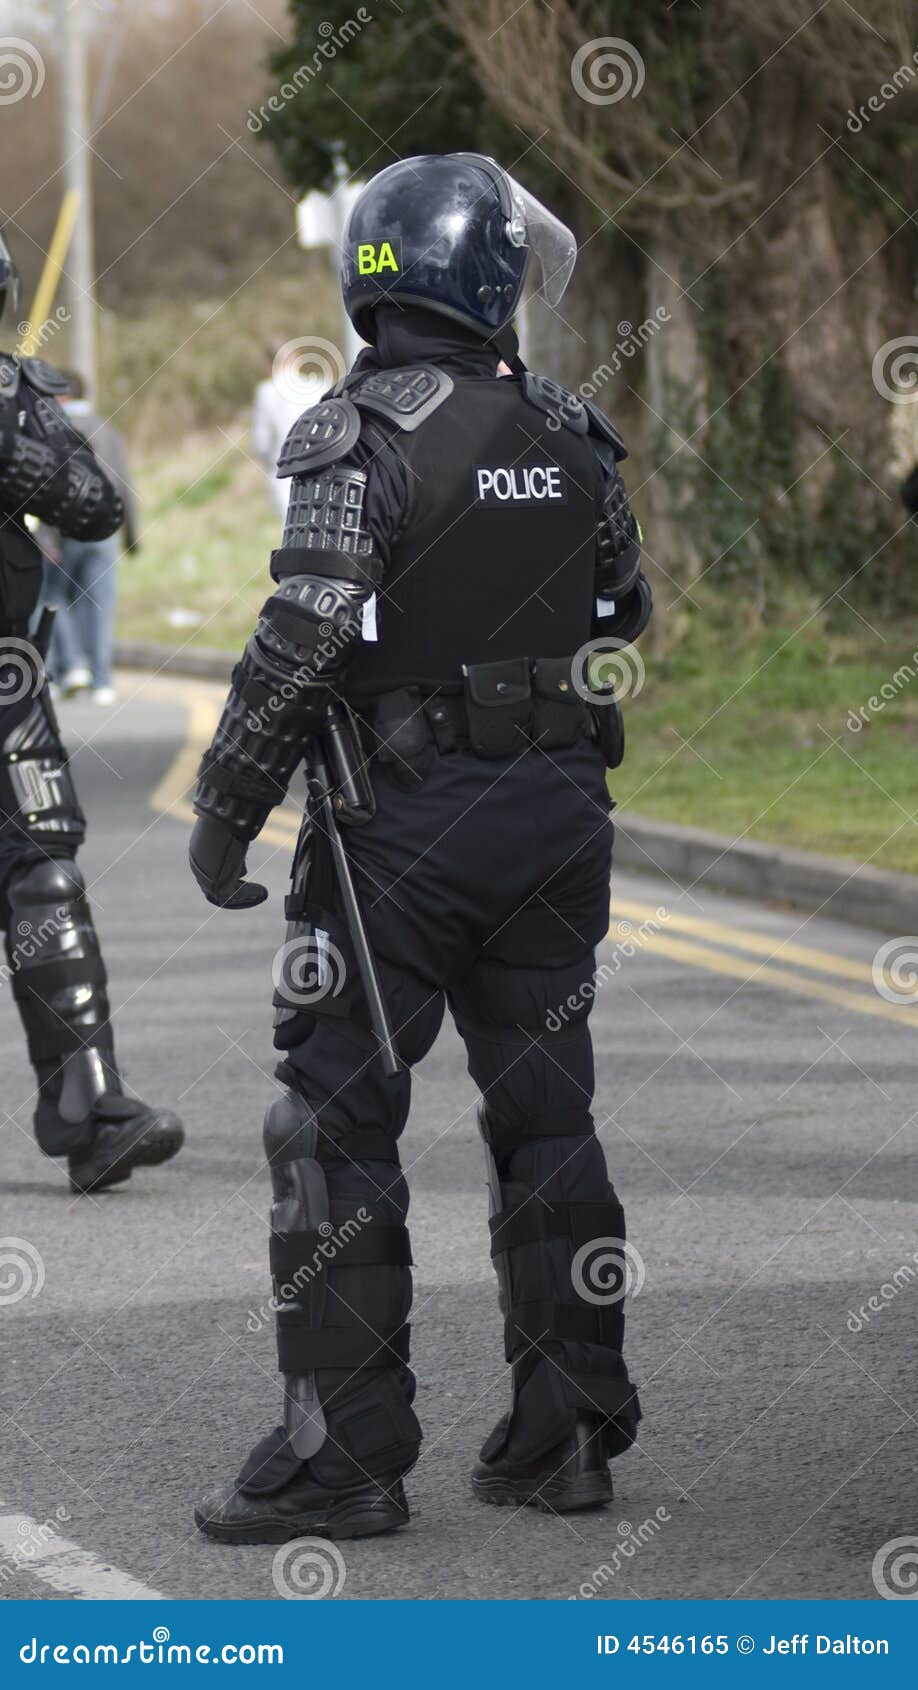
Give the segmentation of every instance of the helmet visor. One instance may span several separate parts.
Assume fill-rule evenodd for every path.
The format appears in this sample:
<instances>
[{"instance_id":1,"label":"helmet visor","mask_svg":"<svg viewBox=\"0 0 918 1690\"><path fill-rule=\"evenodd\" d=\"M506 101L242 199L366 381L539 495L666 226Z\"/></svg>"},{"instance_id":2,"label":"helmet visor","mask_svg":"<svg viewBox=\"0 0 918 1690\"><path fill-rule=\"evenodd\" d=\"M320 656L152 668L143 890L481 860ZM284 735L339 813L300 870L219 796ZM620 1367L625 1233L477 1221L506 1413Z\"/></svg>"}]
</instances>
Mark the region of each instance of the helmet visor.
<instances>
[{"instance_id":1,"label":"helmet visor","mask_svg":"<svg viewBox=\"0 0 918 1690\"><path fill-rule=\"evenodd\" d=\"M512 244L525 244L538 260L541 273L541 284L538 289L552 308L560 303L571 277L577 259L577 243L571 230L511 175L504 173L512 199L512 214L509 220L508 234ZM523 240L518 239L522 229Z\"/></svg>"},{"instance_id":2,"label":"helmet visor","mask_svg":"<svg viewBox=\"0 0 918 1690\"><path fill-rule=\"evenodd\" d=\"M576 262L578 245L572 231L531 193L492 158L475 154L456 155L475 163L486 172L497 185L506 222L506 233L512 245L527 249L538 261L542 282L538 289L550 306L557 306L565 292Z\"/></svg>"}]
</instances>

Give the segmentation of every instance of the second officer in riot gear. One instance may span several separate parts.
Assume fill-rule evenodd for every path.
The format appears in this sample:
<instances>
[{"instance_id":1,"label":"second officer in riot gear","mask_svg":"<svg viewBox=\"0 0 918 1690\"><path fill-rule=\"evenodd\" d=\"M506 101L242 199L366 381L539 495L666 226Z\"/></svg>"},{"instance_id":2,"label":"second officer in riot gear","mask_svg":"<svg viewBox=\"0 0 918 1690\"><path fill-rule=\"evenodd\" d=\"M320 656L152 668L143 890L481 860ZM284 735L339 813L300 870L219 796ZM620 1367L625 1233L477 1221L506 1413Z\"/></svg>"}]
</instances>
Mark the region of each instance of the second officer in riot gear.
<instances>
[{"instance_id":1,"label":"second officer in riot gear","mask_svg":"<svg viewBox=\"0 0 918 1690\"><path fill-rule=\"evenodd\" d=\"M42 584L42 555L25 522L26 515L36 516L69 537L90 540L112 535L123 522L122 504L86 441L71 427L58 400L68 383L43 360L0 353L0 922L5 934L8 978L21 1017L37 1079L36 1134L40 1148L51 1157L67 1157L71 1189L90 1192L126 1180L135 1166L160 1163L175 1154L184 1139L181 1123L172 1112L155 1109L125 1094L115 1059L103 960L75 853L86 832L45 676L42 637L29 635ZM0 319L8 298L15 310L19 281L10 255L0 236Z\"/></svg>"},{"instance_id":2,"label":"second officer in riot gear","mask_svg":"<svg viewBox=\"0 0 918 1690\"><path fill-rule=\"evenodd\" d=\"M268 1107L264 1133L274 1192L270 1242L284 1421L253 1448L236 1480L202 1499L196 1516L203 1531L227 1541L275 1541L313 1531L342 1538L387 1530L408 1520L403 1481L421 1442L409 1362L410 1252L397 1142L408 1116L411 1067L430 1049L448 1007L467 1049L489 1168L492 1240L512 1383L511 1406L486 1441L472 1483L482 1501L527 1503L560 1511L603 1504L612 1494L608 1460L632 1444L640 1412L622 1355L622 1301L585 1296L579 1265L593 1243L610 1248L624 1274L624 1220L590 1116L594 1077L589 1026L595 947L608 931L611 830L605 772L614 757L613 713L584 699L583 651L600 633L620 644L639 635L651 612L637 532L618 468L624 446L601 411L522 368L508 326L534 264L549 303L558 304L577 255L573 235L490 158L463 154L414 158L383 169L354 205L345 239L343 286L349 315L371 345L332 395L298 419L279 462L292 488L283 543L270 562L275 585L242 658L197 787L191 867L210 901L240 910L265 895L244 877L246 852L300 762L325 767L330 722L348 713L357 761L334 793L400 1066L388 1072L343 909L328 834L314 826L307 874L296 863L285 952L312 946L314 990L280 975L276 1037L284 1092ZM368 761L371 789L359 796L360 760Z\"/></svg>"}]
</instances>

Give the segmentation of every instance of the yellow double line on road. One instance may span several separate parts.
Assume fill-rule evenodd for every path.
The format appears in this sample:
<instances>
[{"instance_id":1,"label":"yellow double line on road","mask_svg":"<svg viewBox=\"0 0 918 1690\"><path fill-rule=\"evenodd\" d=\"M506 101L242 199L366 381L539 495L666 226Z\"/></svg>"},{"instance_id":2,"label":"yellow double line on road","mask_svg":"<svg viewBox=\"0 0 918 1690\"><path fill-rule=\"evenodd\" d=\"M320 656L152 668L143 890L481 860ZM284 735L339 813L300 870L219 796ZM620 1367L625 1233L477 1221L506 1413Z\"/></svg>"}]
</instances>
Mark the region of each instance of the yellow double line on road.
<instances>
[{"instance_id":1,"label":"yellow double line on road","mask_svg":"<svg viewBox=\"0 0 918 1690\"><path fill-rule=\"evenodd\" d=\"M617 931L614 922L608 938L619 942L630 937L646 951L747 984L770 987L896 1023L914 1030L918 1027L918 1004L893 1004L883 999L876 990L870 963L744 927L668 910L665 924L657 912L662 906L614 897L613 918L632 923L635 930L645 924L643 933ZM850 980L864 990L836 983Z\"/></svg>"},{"instance_id":2,"label":"yellow double line on road","mask_svg":"<svg viewBox=\"0 0 918 1690\"><path fill-rule=\"evenodd\" d=\"M665 923L656 912L662 906L615 897L609 938L616 942L630 935L642 950L668 957L681 964L733 979L744 985L761 985L889 1021L914 1031L918 1025L918 1001L912 1005L887 1003L876 990L870 963L733 924L667 910ZM212 739L220 708L213 693L183 686L181 694L189 710L187 737L150 800L153 808L188 823L195 821L190 799L200 758ZM260 836L270 843L293 850L301 818L291 806L280 806L268 820ZM644 933L621 934L613 923L623 919L633 924L634 931L648 924Z\"/></svg>"}]
</instances>

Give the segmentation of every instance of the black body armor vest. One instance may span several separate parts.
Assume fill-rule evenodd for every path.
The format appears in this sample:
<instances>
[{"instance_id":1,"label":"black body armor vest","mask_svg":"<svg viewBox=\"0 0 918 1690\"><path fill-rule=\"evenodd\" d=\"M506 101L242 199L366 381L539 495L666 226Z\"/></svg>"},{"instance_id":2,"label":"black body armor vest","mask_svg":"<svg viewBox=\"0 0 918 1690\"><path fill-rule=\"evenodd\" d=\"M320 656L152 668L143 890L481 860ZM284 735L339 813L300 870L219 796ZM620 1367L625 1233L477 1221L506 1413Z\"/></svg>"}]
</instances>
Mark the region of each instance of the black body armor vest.
<instances>
[{"instance_id":1,"label":"black body armor vest","mask_svg":"<svg viewBox=\"0 0 918 1690\"><path fill-rule=\"evenodd\" d=\"M517 657L571 657L590 636L601 472L593 444L585 432L577 432L526 398L520 377L453 376L452 389L418 425L392 431L391 442L408 469L408 505L378 597L378 641L361 643L348 667L346 693L356 699L409 685L459 690L462 666Z\"/></svg>"}]
</instances>

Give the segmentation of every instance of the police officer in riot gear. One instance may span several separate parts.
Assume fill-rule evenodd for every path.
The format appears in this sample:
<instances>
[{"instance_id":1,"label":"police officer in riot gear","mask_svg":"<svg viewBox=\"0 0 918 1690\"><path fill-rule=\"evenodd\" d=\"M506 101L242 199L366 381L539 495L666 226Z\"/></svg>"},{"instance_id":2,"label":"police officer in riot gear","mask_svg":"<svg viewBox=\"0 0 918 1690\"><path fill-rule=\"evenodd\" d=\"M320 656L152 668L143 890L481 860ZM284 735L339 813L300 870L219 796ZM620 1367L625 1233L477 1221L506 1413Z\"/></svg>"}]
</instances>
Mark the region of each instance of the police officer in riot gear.
<instances>
[{"instance_id":1,"label":"police officer in riot gear","mask_svg":"<svg viewBox=\"0 0 918 1690\"><path fill-rule=\"evenodd\" d=\"M584 1294L583 1251L599 1245L624 1282L624 1220L589 1113L595 1080L588 1025L596 944L608 931L611 830L605 770L619 756L614 708L584 699L583 649L601 634L621 646L646 626L651 601L618 464L625 454L618 432L599 410L523 368L509 324L533 264L549 303L557 305L577 256L573 235L490 158L458 154L414 158L383 169L355 203L344 242L343 285L348 313L370 345L332 394L301 417L287 438L277 473L292 480L286 530L270 565L275 584L240 662L197 788L191 867L210 902L241 910L266 895L245 877L246 851L299 765L326 766L330 723L350 719L355 762L337 775L337 807L400 1063L388 1073L359 972L326 834L313 826L307 873L297 852L284 954L310 955L312 972L281 970L276 998L282 1093L268 1108L264 1134L273 1187L270 1246L284 1422L254 1447L236 1480L203 1499L195 1515L203 1531L228 1542L275 1541L312 1531L342 1538L386 1531L409 1518L402 1481L420 1444L408 1350L411 1260L397 1142L408 1116L411 1067L431 1048L448 1005L483 1099L480 1120L489 1168L492 1243L512 1379L512 1404L486 1441L472 1483L480 1499L564 1510L601 1505L613 1494L607 1461L633 1443L640 1409L622 1357L622 1299Z\"/></svg>"},{"instance_id":2,"label":"police officer in riot gear","mask_svg":"<svg viewBox=\"0 0 918 1690\"><path fill-rule=\"evenodd\" d=\"M179 1150L184 1134L177 1116L125 1096L115 1058L106 989L106 975L75 851L86 833L44 673L44 634L29 635L42 584L42 555L25 522L27 514L42 519L66 535L87 540L106 537L122 524L122 504L86 442L70 425L58 400L67 382L43 360L0 353L0 925L4 929L8 975L24 1028L38 1084L35 1128L39 1146L50 1157L68 1157L70 1185L74 1191L93 1191L126 1180L135 1166L162 1162ZM0 236L0 319L8 301L16 312L19 276Z\"/></svg>"}]
</instances>

